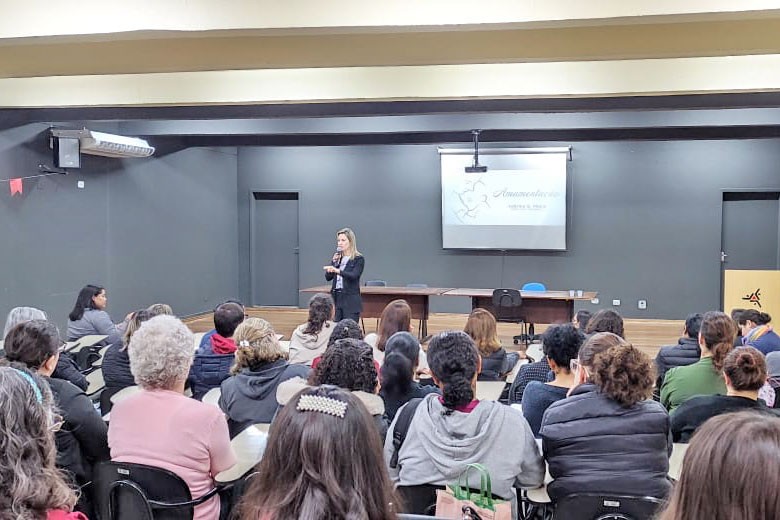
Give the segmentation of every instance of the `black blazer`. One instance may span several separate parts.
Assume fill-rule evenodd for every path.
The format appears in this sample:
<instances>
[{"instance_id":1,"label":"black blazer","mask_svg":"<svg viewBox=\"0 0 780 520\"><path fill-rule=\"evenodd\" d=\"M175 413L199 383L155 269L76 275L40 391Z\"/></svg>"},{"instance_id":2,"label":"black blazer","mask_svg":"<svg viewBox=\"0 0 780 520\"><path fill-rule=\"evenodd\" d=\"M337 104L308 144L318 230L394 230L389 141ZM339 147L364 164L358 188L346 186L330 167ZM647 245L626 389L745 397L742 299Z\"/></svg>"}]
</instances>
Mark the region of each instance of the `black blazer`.
<instances>
[{"instance_id":1,"label":"black blazer","mask_svg":"<svg viewBox=\"0 0 780 520\"><path fill-rule=\"evenodd\" d=\"M362 301L360 295L360 278L364 269L365 261L362 255L355 258L351 258L341 272L343 280L343 287L339 301L340 306L345 314L353 314L362 312ZM325 272L325 277L327 281L332 281L331 293L335 292L337 274ZM338 268L338 263L333 265Z\"/></svg>"}]
</instances>

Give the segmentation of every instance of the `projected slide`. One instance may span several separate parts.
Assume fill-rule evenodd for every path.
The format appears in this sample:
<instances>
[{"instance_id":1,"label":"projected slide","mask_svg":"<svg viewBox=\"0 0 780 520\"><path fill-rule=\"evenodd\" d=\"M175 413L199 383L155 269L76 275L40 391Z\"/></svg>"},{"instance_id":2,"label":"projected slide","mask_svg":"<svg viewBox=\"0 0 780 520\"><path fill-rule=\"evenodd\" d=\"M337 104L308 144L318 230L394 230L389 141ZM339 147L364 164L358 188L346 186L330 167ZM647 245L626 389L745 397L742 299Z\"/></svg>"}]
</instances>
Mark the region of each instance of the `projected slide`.
<instances>
[{"instance_id":1,"label":"projected slide","mask_svg":"<svg viewBox=\"0 0 780 520\"><path fill-rule=\"evenodd\" d=\"M470 155L441 153L443 247L459 249L515 249L566 250L566 153L483 155L479 161L490 169L484 173L465 173L464 168L473 161Z\"/></svg>"}]
</instances>

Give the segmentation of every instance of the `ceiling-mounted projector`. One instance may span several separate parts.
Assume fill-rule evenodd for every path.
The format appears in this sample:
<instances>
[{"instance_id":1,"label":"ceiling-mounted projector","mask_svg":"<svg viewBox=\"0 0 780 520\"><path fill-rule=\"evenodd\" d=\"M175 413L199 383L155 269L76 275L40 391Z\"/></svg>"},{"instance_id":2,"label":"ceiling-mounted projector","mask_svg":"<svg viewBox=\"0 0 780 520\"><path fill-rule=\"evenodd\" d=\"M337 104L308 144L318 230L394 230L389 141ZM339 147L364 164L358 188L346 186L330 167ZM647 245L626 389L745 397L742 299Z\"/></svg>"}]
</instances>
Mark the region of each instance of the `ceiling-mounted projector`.
<instances>
[{"instance_id":1,"label":"ceiling-mounted projector","mask_svg":"<svg viewBox=\"0 0 780 520\"><path fill-rule=\"evenodd\" d=\"M79 152L87 154L109 157L125 158L134 157L150 157L156 149L149 145L147 141L139 138L128 137L93 131L87 129L77 130L52 129L51 133L54 138L61 139L79 139Z\"/></svg>"}]
</instances>

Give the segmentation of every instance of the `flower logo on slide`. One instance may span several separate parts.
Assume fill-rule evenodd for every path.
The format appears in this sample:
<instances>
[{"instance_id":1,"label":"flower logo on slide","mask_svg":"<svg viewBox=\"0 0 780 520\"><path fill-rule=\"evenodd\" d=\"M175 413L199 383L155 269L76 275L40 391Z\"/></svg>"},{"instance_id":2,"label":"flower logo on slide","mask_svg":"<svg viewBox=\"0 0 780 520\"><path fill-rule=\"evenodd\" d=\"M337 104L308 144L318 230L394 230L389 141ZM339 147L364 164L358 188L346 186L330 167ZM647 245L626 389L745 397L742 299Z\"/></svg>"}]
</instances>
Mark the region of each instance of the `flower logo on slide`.
<instances>
[{"instance_id":1,"label":"flower logo on slide","mask_svg":"<svg viewBox=\"0 0 780 520\"><path fill-rule=\"evenodd\" d=\"M751 303L755 305L759 308L762 308L760 301L760 293L761 289L759 288L755 291L745 296L741 299Z\"/></svg>"},{"instance_id":2,"label":"flower logo on slide","mask_svg":"<svg viewBox=\"0 0 780 520\"><path fill-rule=\"evenodd\" d=\"M484 191L487 187L481 177L475 180L469 180L465 181L463 190L455 193L458 200L458 208L455 212L455 216L460 222L464 222L464 219L473 219L477 217L479 213L479 209L484 206L490 207L488 200L488 196Z\"/></svg>"}]
</instances>

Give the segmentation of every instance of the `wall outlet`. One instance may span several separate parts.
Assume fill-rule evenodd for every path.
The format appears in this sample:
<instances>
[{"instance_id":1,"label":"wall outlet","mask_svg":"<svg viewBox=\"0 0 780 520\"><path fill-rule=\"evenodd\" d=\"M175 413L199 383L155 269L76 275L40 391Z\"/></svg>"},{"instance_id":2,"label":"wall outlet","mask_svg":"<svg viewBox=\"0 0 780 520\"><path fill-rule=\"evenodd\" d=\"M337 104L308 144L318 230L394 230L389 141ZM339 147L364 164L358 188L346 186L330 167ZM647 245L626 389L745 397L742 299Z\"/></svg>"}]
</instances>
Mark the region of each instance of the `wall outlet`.
<instances>
[{"instance_id":1,"label":"wall outlet","mask_svg":"<svg viewBox=\"0 0 780 520\"><path fill-rule=\"evenodd\" d=\"M613 299L612 301L612 305L615 306L620 306L621 304L621 300L617 299Z\"/></svg>"},{"instance_id":2,"label":"wall outlet","mask_svg":"<svg viewBox=\"0 0 780 520\"><path fill-rule=\"evenodd\" d=\"M85 187L85 182L83 181L77 181L77 188L82 189L86 188Z\"/></svg>"},{"instance_id":3,"label":"wall outlet","mask_svg":"<svg viewBox=\"0 0 780 520\"><path fill-rule=\"evenodd\" d=\"M647 307L647 301L645 300L638 300L638 309L645 310Z\"/></svg>"},{"instance_id":4,"label":"wall outlet","mask_svg":"<svg viewBox=\"0 0 780 520\"><path fill-rule=\"evenodd\" d=\"M597 305L601 302L600 301L598 297L594 298L592 298L591 301L592 304Z\"/></svg>"}]
</instances>

